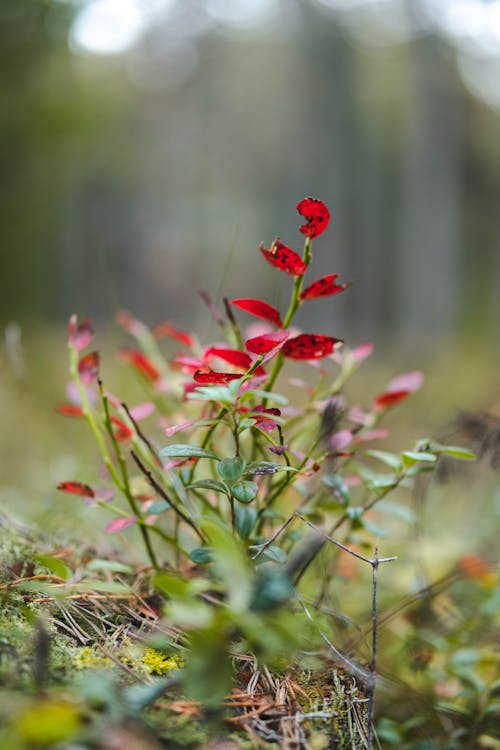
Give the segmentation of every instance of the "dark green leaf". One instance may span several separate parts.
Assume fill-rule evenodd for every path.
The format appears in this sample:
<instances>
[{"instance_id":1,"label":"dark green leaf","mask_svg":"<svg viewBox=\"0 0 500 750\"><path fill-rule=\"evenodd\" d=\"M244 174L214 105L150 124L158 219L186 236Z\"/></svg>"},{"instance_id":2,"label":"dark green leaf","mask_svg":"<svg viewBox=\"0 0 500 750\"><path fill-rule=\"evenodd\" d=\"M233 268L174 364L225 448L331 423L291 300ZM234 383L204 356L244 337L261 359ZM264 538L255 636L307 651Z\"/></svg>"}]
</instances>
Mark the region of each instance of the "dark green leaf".
<instances>
[{"instance_id":1,"label":"dark green leaf","mask_svg":"<svg viewBox=\"0 0 500 750\"><path fill-rule=\"evenodd\" d=\"M227 487L221 482L217 480L209 479L205 479L197 481L186 486L186 489L208 489L223 493L227 495L228 491Z\"/></svg>"},{"instance_id":2,"label":"dark green leaf","mask_svg":"<svg viewBox=\"0 0 500 750\"><path fill-rule=\"evenodd\" d=\"M256 497L258 490L258 485L253 482L245 480L241 480L231 486L231 492L235 499L242 503L249 503Z\"/></svg>"},{"instance_id":3,"label":"dark green leaf","mask_svg":"<svg viewBox=\"0 0 500 750\"><path fill-rule=\"evenodd\" d=\"M213 550L208 547L199 547L192 550L189 554L190 559L197 564L205 564L213 561Z\"/></svg>"},{"instance_id":4,"label":"dark green leaf","mask_svg":"<svg viewBox=\"0 0 500 750\"><path fill-rule=\"evenodd\" d=\"M236 525L236 529L240 537L245 540L249 538L257 520L257 510L253 507L246 505L238 505L235 507Z\"/></svg>"},{"instance_id":5,"label":"dark green leaf","mask_svg":"<svg viewBox=\"0 0 500 750\"><path fill-rule=\"evenodd\" d=\"M148 508L146 512L148 514L158 514L163 512L171 508L171 505L165 500L161 499L156 501L150 506Z\"/></svg>"},{"instance_id":6,"label":"dark green leaf","mask_svg":"<svg viewBox=\"0 0 500 750\"><path fill-rule=\"evenodd\" d=\"M246 464L245 460L240 457L233 457L235 458L224 459L219 462L217 466L217 470L224 480L230 484L237 481L245 471Z\"/></svg>"}]
</instances>

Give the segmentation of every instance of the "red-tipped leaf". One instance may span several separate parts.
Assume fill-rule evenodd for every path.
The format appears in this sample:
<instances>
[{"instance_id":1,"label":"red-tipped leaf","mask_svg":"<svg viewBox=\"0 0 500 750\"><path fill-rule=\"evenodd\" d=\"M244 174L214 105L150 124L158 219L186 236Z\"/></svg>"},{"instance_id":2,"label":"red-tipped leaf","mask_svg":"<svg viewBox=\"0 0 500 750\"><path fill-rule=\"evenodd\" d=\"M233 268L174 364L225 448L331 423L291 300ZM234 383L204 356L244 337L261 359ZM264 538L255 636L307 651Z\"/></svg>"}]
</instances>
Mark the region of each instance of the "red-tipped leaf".
<instances>
[{"instance_id":1,"label":"red-tipped leaf","mask_svg":"<svg viewBox=\"0 0 500 750\"><path fill-rule=\"evenodd\" d=\"M88 485L80 482L74 481L62 481L57 486L57 490L70 494L79 495L77 496L84 497L93 498L95 495L94 490Z\"/></svg>"},{"instance_id":2,"label":"red-tipped leaf","mask_svg":"<svg viewBox=\"0 0 500 750\"><path fill-rule=\"evenodd\" d=\"M293 250L285 245L277 237L268 250L262 243L259 248L264 257L270 264L287 273L296 276L300 276L304 274L306 270L306 265L300 256Z\"/></svg>"},{"instance_id":3,"label":"red-tipped leaf","mask_svg":"<svg viewBox=\"0 0 500 750\"><path fill-rule=\"evenodd\" d=\"M306 236L312 239L320 235L328 226L330 219L330 212L324 203L317 199L307 197L298 203L296 208L299 214L306 219L306 223L300 227L300 231Z\"/></svg>"},{"instance_id":4,"label":"red-tipped leaf","mask_svg":"<svg viewBox=\"0 0 500 750\"><path fill-rule=\"evenodd\" d=\"M82 407L78 405L69 403L63 403L56 406L56 411L62 415L71 417L82 418L84 415Z\"/></svg>"},{"instance_id":5,"label":"red-tipped leaf","mask_svg":"<svg viewBox=\"0 0 500 750\"><path fill-rule=\"evenodd\" d=\"M88 354L81 358L78 364L78 372L83 383L87 385L98 377L98 375L100 360L99 353L95 351Z\"/></svg>"},{"instance_id":6,"label":"red-tipped leaf","mask_svg":"<svg viewBox=\"0 0 500 750\"><path fill-rule=\"evenodd\" d=\"M147 356L138 350L130 348L123 348L120 353L121 358L132 365L141 375L151 382L154 382L159 379L160 373Z\"/></svg>"},{"instance_id":7,"label":"red-tipped leaf","mask_svg":"<svg viewBox=\"0 0 500 750\"><path fill-rule=\"evenodd\" d=\"M389 408L396 405L406 399L411 394L411 390L396 390L394 391L385 391L377 396L374 402L374 409L378 411Z\"/></svg>"},{"instance_id":8,"label":"red-tipped leaf","mask_svg":"<svg viewBox=\"0 0 500 750\"><path fill-rule=\"evenodd\" d=\"M95 335L91 323L89 319L85 319L82 323L78 325L77 315L72 315L70 319L68 327L69 333L69 343L79 352L83 350L91 342Z\"/></svg>"},{"instance_id":9,"label":"red-tipped leaf","mask_svg":"<svg viewBox=\"0 0 500 750\"><path fill-rule=\"evenodd\" d=\"M289 339L285 343L282 350L285 357L301 360L314 360L322 358L329 355L333 350L335 345L343 340L333 337L315 334L301 334L297 336Z\"/></svg>"},{"instance_id":10,"label":"red-tipped leaf","mask_svg":"<svg viewBox=\"0 0 500 750\"><path fill-rule=\"evenodd\" d=\"M230 300L230 304L236 306L249 313L272 323L281 328L282 324L279 310L275 307L262 300L251 298L240 298L236 299Z\"/></svg>"},{"instance_id":11,"label":"red-tipped leaf","mask_svg":"<svg viewBox=\"0 0 500 750\"><path fill-rule=\"evenodd\" d=\"M318 279L308 286L300 295L301 301L334 295L347 289L351 284L350 282L337 285L336 280L339 274L329 274Z\"/></svg>"},{"instance_id":12,"label":"red-tipped leaf","mask_svg":"<svg viewBox=\"0 0 500 750\"><path fill-rule=\"evenodd\" d=\"M153 334L157 340L166 337L168 337L176 340L185 346L190 347L193 345L194 341L193 337L189 334L173 326L167 320L153 328Z\"/></svg>"},{"instance_id":13,"label":"red-tipped leaf","mask_svg":"<svg viewBox=\"0 0 500 750\"><path fill-rule=\"evenodd\" d=\"M131 438L133 434L133 430L129 427L121 420L116 417L111 417L110 420L115 427L114 431L114 435L117 441L121 442Z\"/></svg>"}]
</instances>

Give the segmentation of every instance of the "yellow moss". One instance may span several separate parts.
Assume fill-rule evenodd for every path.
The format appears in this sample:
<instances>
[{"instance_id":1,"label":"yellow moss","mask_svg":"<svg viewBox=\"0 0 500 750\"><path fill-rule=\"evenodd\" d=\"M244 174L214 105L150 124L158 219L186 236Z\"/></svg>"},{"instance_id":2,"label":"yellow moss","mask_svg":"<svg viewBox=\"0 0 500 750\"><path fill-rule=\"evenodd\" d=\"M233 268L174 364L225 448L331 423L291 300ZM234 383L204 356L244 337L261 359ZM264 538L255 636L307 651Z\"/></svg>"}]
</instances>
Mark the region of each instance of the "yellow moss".
<instances>
[{"instance_id":1,"label":"yellow moss","mask_svg":"<svg viewBox=\"0 0 500 750\"><path fill-rule=\"evenodd\" d=\"M149 673L154 674L164 674L174 669L179 668L182 664L181 659L175 655L167 657L160 652L152 648L147 648L141 660Z\"/></svg>"},{"instance_id":2,"label":"yellow moss","mask_svg":"<svg viewBox=\"0 0 500 750\"><path fill-rule=\"evenodd\" d=\"M99 669L109 669L112 665L111 660L104 656L96 653L89 647L83 647L76 656L74 661L76 669L84 669L88 668Z\"/></svg>"}]
</instances>

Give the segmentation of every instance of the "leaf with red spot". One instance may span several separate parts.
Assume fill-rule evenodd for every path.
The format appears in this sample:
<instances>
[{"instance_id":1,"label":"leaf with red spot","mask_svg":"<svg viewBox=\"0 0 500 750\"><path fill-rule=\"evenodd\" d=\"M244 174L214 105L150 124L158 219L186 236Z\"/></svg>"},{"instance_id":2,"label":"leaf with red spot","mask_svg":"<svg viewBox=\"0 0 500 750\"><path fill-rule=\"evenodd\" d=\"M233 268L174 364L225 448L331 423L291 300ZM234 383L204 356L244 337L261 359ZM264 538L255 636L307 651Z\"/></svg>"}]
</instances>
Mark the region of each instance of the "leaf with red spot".
<instances>
[{"instance_id":1,"label":"leaf with red spot","mask_svg":"<svg viewBox=\"0 0 500 750\"><path fill-rule=\"evenodd\" d=\"M119 533L123 531L136 523L137 519L137 515L132 515L134 516L116 518L107 524L104 530L106 534L114 534Z\"/></svg>"},{"instance_id":2,"label":"leaf with red spot","mask_svg":"<svg viewBox=\"0 0 500 750\"><path fill-rule=\"evenodd\" d=\"M279 238L276 238L268 250L262 243L259 247L260 251L266 260L272 265L289 274L296 276L300 276L304 274L306 270L306 265L300 256L293 250L282 243Z\"/></svg>"},{"instance_id":3,"label":"leaf with red spot","mask_svg":"<svg viewBox=\"0 0 500 750\"><path fill-rule=\"evenodd\" d=\"M74 404L68 403L64 403L56 406L56 411L60 414L65 416L81 418L84 416L83 410L81 406Z\"/></svg>"},{"instance_id":4,"label":"leaf with red spot","mask_svg":"<svg viewBox=\"0 0 500 750\"><path fill-rule=\"evenodd\" d=\"M121 350L120 355L123 360L129 363L144 377L151 382L157 381L160 377L160 373L147 356L140 351L135 349L125 347Z\"/></svg>"},{"instance_id":5,"label":"leaf with red spot","mask_svg":"<svg viewBox=\"0 0 500 750\"><path fill-rule=\"evenodd\" d=\"M245 343L246 350L258 355L264 355L280 348L288 338L290 332L283 330L265 334L248 339Z\"/></svg>"},{"instance_id":6,"label":"leaf with red spot","mask_svg":"<svg viewBox=\"0 0 500 750\"><path fill-rule=\"evenodd\" d=\"M69 333L69 343L79 352L88 346L94 337L94 332L90 320L86 318L79 326L78 324L77 315L72 315L70 319L68 327Z\"/></svg>"},{"instance_id":7,"label":"leaf with red spot","mask_svg":"<svg viewBox=\"0 0 500 750\"><path fill-rule=\"evenodd\" d=\"M160 339L166 337L172 338L184 345L192 348L194 341L193 337L189 334L173 326L167 321L166 321L156 326L153 330L153 334L156 339Z\"/></svg>"},{"instance_id":8,"label":"leaf with red spot","mask_svg":"<svg viewBox=\"0 0 500 750\"><path fill-rule=\"evenodd\" d=\"M336 344L343 341L337 338L316 334L301 334L286 341L283 347L283 353L285 357L302 360L314 360L325 357L332 352Z\"/></svg>"},{"instance_id":9,"label":"leaf with red spot","mask_svg":"<svg viewBox=\"0 0 500 750\"><path fill-rule=\"evenodd\" d=\"M312 239L320 235L328 226L330 219L330 212L324 203L317 199L307 197L298 203L296 207L299 214L306 219L306 223L301 226L300 230L303 234Z\"/></svg>"},{"instance_id":10,"label":"leaf with red spot","mask_svg":"<svg viewBox=\"0 0 500 750\"><path fill-rule=\"evenodd\" d=\"M385 391L377 396L374 402L374 409L378 411L389 408L396 405L406 399L411 394L411 390L403 389L405 390Z\"/></svg>"},{"instance_id":11,"label":"leaf with red spot","mask_svg":"<svg viewBox=\"0 0 500 750\"><path fill-rule=\"evenodd\" d=\"M133 434L133 430L129 427L121 420L116 417L111 417L110 420L115 427L114 434L117 441L123 441L131 438Z\"/></svg>"},{"instance_id":12,"label":"leaf with red spot","mask_svg":"<svg viewBox=\"0 0 500 750\"><path fill-rule=\"evenodd\" d=\"M230 364L241 369L244 373L252 366L252 359L247 353L232 349L215 347L211 347L206 350L204 357L206 362L210 362L213 358L217 357ZM262 367L258 367L255 371L255 376L266 375L266 371Z\"/></svg>"},{"instance_id":13,"label":"leaf with red spot","mask_svg":"<svg viewBox=\"0 0 500 750\"><path fill-rule=\"evenodd\" d=\"M328 274L316 280L303 291L300 296L301 301L334 295L347 289L351 284L350 282L337 285L336 280L339 274Z\"/></svg>"},{"instance_id":14,"label":"leaf with red spot","mask_svg":"<svg viewBox=\"0 0 500 750\"><path fill-rule=\"evenodd\" d=\"M203 385L224 385L235 379L239 379L242 375L233 373L221 372L210 370L205 371L200 369L195 372L193 377L196 382Z\"/></svg>"},{"instance_id":15,"label":"leaf with red spot","mask_svg":"<svg viewBox=\"0 0 500 750\"><path fill-rule=\"evenodd\" d=\"M88 485L75 481L62 481L57 486L57 490L70 494L78 495L82 497L93 498L95 495L94 490Z\"/></svg>"},{"instance_id":16,"label":"leaf with red spot","mask_svg":"<svg viewBox=\"0 0 500 750\"><path fill-rule=\"evenodd\" d=\"M281 328L282 324L279 310L275 307L262 300L251 298L239 298L237 299L230 300L230 304L234 305L251 314L268 321L276 325Z\"/></svg>"},{"instance_id":17,"label":"leaf with red spot","mask_svg":"<svg viewBox=\"0 0 500 750\"><path fill-rule=\"evenodd\" d=\"M97 379L98 375L100 361L99 352L94 351L81 358L78 364L78 371L81 379L84 384L87 385L92 381Z\"/></svg>"}]
</instances>

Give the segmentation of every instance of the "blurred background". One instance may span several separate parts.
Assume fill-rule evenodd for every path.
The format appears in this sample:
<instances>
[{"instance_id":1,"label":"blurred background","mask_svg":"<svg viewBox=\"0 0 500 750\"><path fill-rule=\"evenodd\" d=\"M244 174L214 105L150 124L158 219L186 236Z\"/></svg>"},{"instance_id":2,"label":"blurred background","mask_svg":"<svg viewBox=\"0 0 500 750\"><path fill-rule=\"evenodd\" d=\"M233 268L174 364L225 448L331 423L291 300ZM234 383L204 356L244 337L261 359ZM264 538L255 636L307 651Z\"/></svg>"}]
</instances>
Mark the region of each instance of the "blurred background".
<instances>
[{"instance_id":1,"label":"blurred background","mask_svg":"<svg viewBox=\"0 0 500 750\"><path fill-rule=\"evenodd\" d=\"M315 277L332 271L355 283L345 296L309 305L299 322L305 327L341 337L353 345L369 338L392 355L380 368L408 370L433 357L427 393L417 415L432 427L458 407L490 409L500 397L498 383L500 299L500 0L2 0L0 4L0 222L2 237L0 276L2 449L4 481L25 483L43 493L61 478L59 463L47 477L51 441L69 439L51 409L66 380L64 325L72 311L93 318L102 331L112 325L115 312L124 307L152 325L167 319L205 335L210 327L197 291L203 287L215 296L260 296L281 307L286 303L290 279L262 262L257 246L260 240L268 245L276 235L300 252L302 244L294 205L307 194L323 199L333 212L330 230L315 242ZM35 436L38 472L26 472L26 451L14 435Z\"/></svg>"}]
</instances>

